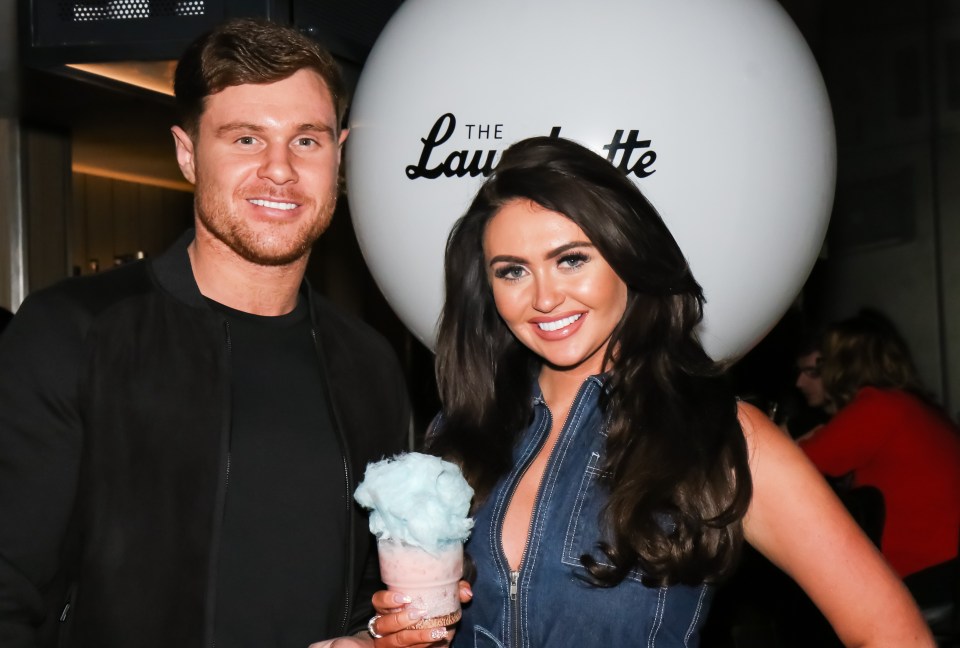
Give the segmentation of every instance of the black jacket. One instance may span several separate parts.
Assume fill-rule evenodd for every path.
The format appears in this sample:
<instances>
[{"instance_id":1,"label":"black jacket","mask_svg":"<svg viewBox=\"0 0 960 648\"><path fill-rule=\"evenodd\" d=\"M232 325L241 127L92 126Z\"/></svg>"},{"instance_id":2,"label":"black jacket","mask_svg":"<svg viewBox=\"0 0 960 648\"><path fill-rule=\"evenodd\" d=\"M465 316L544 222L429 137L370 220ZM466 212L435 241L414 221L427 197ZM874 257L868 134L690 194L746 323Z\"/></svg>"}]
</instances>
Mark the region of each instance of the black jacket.
<instances>
[{"instance_id":1,"label":"black jacket","mask_svg":"<svg viewBox=\"0 0 960 648\"><path fill-rule=\"evenodd\" d=\"M211 645L218 535L224 507L230 422L229 335L220 315L209 307L196 286L186 250L193 233L188 233L165 255L89 278L72 279L29 296L0 340L0 647L58 645L92 648L191 648ZM344 453L344 484L351 537L328 548L332 560L348 560L342 627L330 629L333 635L358 629L371 613L369 595L378 584L369 560L372 545L365 517L352 501L352 492L367 463L402 450L410 413L403 377L391 348L365 324L341 314L307 288L318 358L324 370L325 394Z\"/></svg>"}]
</instances>

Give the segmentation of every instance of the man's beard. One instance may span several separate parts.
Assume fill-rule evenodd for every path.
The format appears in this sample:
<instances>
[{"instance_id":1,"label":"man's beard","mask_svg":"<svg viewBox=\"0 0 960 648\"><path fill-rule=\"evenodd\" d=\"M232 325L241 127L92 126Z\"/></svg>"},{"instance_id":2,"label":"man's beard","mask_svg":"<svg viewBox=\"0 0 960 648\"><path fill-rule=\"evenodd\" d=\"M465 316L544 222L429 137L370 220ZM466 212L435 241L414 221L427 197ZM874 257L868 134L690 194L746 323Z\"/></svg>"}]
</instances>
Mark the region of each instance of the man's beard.
<instances>
[{"instance_id":1,"label":"man's beard","mask_svg":"<svg viewBox=\"0 0 960 648\"><path fill-rule=\"evenodd\" d=\"M253 228L240 216L230 211L233 204L220 198L221 194L216 189L199 184L196 188L196 214L201 224L217 239L246 261L260 266L281 266L290 264L308 255L313 245L329 226L336 202L336 193L332 193L318 209L319 213L311 218L301 217L297 223L277 224L262 232ZM284 201L283 196L271 199ZM303 199L299 198L294 202L303 203Z\"/></svg>"}]
</instances>

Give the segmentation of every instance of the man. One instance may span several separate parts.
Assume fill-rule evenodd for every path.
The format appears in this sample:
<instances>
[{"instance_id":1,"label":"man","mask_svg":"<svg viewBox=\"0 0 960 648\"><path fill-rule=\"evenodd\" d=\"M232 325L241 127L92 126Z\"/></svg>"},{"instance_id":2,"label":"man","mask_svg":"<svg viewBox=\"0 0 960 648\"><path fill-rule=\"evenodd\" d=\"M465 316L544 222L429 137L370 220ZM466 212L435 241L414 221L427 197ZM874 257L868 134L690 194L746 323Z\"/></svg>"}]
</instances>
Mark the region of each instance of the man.
<instances>
[{"instance_id":1,"label":"man","mask_svg":"<svg viewBox=\"0 0 960 648\"><path fill-rule=\"evenodd\" d=\"M812 408L824 408L827 403L826 395L820 373L821 354L819 349L804 349L796 359L797 378L795 384L803 396L808 406Z\"/></svg>"},{"instance_id":2,"label":"man","mask_svg":"<svg viewBox=\"0 0 960 648\"><path fill-rule=\"evenodd\" d=\"M799 396L793 391L778 413L777 420L780 426L794 439L802 438L824 423L829 419L831 405L825 391L820 373L821 353L819 349L819 336L810 335L803 339L795 355L795 365L796 375L795 386Z\"/></svg>"},{"instance_id":3,"label":"man","mask_svg":"<svg viewBox=\"0 0 960 648\"><path fill-rule=\"evenodd\" d=\"M401 451L409 417L403 375L386 343L363 324L338 312L305 284L303 277L311 246L328 225L335 206L343 131L344 93L333 58L297 31L254 20L233 20L199 39L181 58L174 81L182 125L173 128L178 163L195 187L195 227L162 256L93 277L71 280L29 296L0 343L0 646L168 647L298 646L364 629L377 581L369 532L351 496L367 462Z\"/></svg>"}]
</instances>

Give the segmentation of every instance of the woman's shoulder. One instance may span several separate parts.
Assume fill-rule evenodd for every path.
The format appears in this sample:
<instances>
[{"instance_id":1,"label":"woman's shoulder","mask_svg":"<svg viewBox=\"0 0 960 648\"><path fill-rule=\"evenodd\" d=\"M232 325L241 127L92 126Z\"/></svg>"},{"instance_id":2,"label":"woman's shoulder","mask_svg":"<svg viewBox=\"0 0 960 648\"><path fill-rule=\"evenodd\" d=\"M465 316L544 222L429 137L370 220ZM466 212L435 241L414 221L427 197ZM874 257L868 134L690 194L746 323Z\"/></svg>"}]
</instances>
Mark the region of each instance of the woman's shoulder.
<instances>
[{"instance_id":1,"label":"woman's shoulder","mask_svg":"<svg viewBox=\"0 0 960 648\"><path fill-rule=\"evenodd\" d=\"M764 415L759 408L743 400L737 400L737 417L745 436L748 440L751 437L758 422Z\"/></svg>"},{"instance_id":2,"label":"woman's shoulder","mask_svg":"<svg viewBox=\"0 0 960 648\"><path fill-rule=\"evenodd\" d=\"M737 410L738 420L749 444L751 437L758 434L763 435L769 433L772 429L777 431L782 435L783 433L770 419L766 414L757 407L742 400L737 400Z\"/></svg>"},{"instance_id":3,"label":"woman's shoulder","mask_svg":"<svg viewBox=\"0 0 960 648\"><path fill-rule=\"evenodd\" d=\"M752 465L762 456L791 460L797 455L797 446L791 437L774 423L765 413L755 406L742 401L737 401L738 420L742 429L747 448L749 460Z\"/></svg>"}]
</instances>

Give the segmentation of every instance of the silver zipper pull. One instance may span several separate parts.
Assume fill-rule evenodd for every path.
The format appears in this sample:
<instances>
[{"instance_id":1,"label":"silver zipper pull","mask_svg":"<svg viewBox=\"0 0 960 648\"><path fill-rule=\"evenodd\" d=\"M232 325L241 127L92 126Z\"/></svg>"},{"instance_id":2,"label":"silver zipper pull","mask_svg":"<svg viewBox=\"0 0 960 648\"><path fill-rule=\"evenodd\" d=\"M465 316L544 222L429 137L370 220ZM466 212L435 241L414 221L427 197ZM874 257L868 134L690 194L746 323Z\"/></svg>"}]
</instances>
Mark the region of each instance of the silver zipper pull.
<instances>
[{"instance_id":1,"label":"silver zipper pull","mask_svg":"<svg viewBox=\"0 0 960 648\"><path fill-rule=\"evenodd\" d=\"M517 598L519 571L510 571L510 585L509 596L511 601L516 601Z\"/></svg>"}]
</instances>

